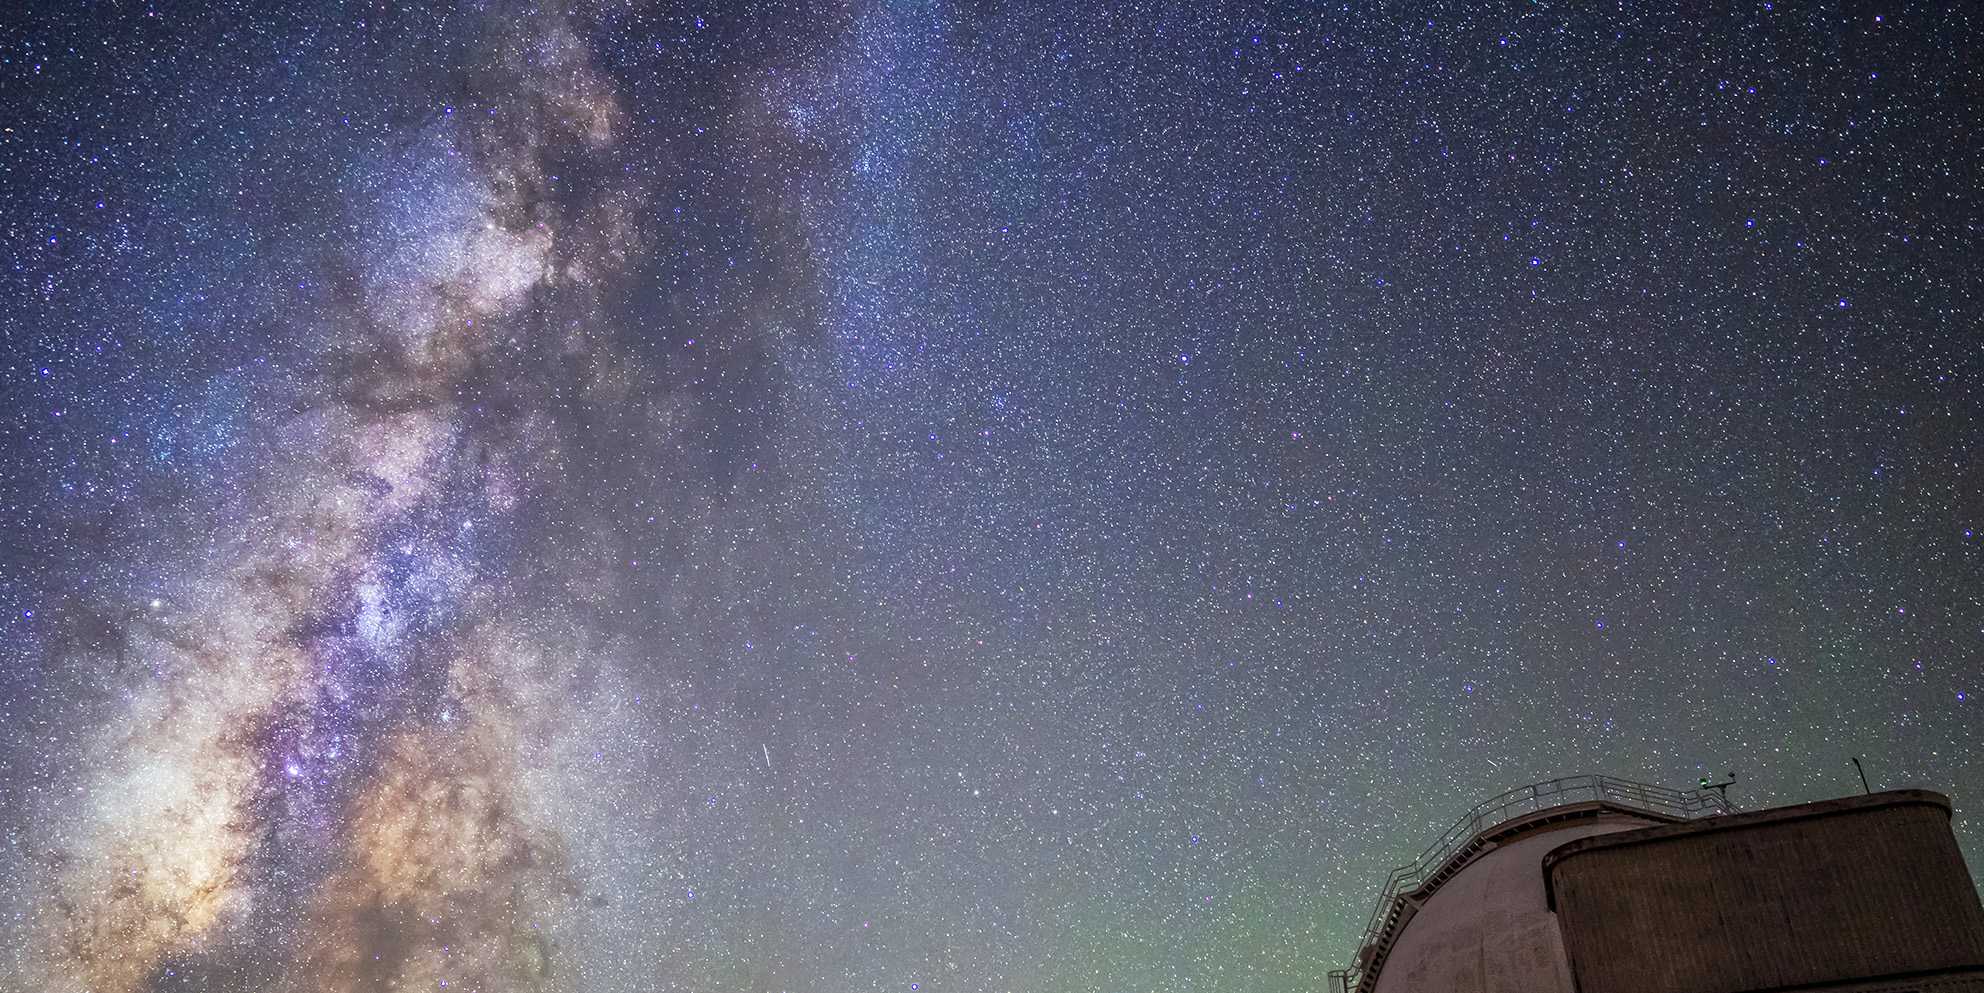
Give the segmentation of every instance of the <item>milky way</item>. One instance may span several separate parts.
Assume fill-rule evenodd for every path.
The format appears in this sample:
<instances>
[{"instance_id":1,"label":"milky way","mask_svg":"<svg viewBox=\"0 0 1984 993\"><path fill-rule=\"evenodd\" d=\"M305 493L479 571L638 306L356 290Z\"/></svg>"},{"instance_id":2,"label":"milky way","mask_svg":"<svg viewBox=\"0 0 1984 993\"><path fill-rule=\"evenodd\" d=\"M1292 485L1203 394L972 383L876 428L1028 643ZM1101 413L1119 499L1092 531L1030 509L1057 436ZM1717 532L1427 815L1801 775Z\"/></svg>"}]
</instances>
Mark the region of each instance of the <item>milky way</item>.
<instances>
[{"instance_id":1,"label":"milky way","mask_svg":"<svg viewBox=\"0 0 1984 993\"><path fill-rule=\"evenodd\" d=\"M1749 806L1850 793L1856 755L1881 784L1950 792L1966 852L1980 852L1977 694L1984 693L1984 334L1979 334L1982 76L1953 56L1984 43L1967 10L1514 11L1097 5L1092 9L866 2L688 8L633 3L26 11L0 24L0 233L5 233L0 694L0 989L64 991L1313 990L1349 958L1378 882L1476 800L1520 783L1591 771L1677 786L1733 768Z\"/></svg>"}]
</instances>

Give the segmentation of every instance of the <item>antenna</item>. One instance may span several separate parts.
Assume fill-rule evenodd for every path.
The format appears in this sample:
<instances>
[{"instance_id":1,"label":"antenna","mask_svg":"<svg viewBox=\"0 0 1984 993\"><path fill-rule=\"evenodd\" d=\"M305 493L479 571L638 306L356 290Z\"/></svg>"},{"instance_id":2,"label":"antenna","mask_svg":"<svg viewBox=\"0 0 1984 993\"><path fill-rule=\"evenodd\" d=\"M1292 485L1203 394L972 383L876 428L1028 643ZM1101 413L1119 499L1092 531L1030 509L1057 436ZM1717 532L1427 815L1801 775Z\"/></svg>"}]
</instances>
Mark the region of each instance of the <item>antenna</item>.
<instances>
[{"instance_id":1,"label":"antenna","mask_svg":"<svg viewBox=\"0 0 1984 993\"><path fill-rule=\"evenodd\" d=\"M1713 790L1717 792L1725 812L1731 810L1726 790L1736 781L1736 775L1732 770L1726 773L1727 779L1721 782L1714 782L1712 776L1702 776L1698 781L1698 788L1704 790Z\"/></svg>"},{"instance_id":2,"label":"antenna","mask_svg":"<svg viewBox=\"0 0 1984 993\"><path fill-rule=\"evenodd\" d=\"M1871 790L1860 757L1854 755L1851 760L1857 771L1863 787L1863 793L1871 794Z\"/></svg>"}]
</instances>

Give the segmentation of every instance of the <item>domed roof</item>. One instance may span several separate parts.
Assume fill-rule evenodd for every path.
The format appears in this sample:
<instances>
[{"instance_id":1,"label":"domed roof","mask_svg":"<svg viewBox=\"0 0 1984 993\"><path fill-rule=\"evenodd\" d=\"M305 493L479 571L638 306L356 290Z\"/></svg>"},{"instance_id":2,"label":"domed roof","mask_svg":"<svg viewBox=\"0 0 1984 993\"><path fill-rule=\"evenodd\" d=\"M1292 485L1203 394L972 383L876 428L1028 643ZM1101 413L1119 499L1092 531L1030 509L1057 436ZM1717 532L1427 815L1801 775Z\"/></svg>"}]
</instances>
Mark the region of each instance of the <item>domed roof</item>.
<instances>
[{"instance_id":1,"label":"domed roof","mask_svg":"<svg viewBox=\"0 0 1984 993\"><path fill-rule=\"evenodd\" d=\"M1553 820L1488 846L1429 894L1425 894L1397 934L1379 971L1373 993L1575 993L1557 922L1547 905L1542 859L1550 850L1578 838L1646 827L1665 820L1595 805L1586 816Z\"/></svg>"},{"instance_id":2,"label":"domed roof","mask_svg":"<svg viewBox=\"0 0 1984 993\"><path fill-rule=\"evenodd\" d=\"M1366 929L1356 967L1331 974L1335 993L1501 993L1571 993L1573 988L1562 940L1547 900L1542 860L1551 849L1584 837L1677 822L1725 810L1722 796L1707 791L1685 792L1599 776L1576 776L1522 787L1477 805L1427 848L1417 861L1392 872Z\"/></svg>"}]
</instances>

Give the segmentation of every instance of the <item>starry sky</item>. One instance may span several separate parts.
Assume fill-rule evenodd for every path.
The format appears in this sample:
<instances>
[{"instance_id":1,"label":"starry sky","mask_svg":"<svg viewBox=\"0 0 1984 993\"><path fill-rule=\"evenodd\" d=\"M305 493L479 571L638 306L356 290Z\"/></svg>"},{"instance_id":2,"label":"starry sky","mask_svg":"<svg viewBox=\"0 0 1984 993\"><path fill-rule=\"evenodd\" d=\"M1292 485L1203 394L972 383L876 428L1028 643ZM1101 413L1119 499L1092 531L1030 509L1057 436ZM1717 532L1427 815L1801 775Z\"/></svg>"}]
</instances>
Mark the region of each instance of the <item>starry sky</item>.
<instances>
[{"instance_id":1,"label":"starry sky","mask_svg":"<svg viewBox=\"0 0 1984 993\"><path fill-rule=\"evenodd\" d=\"M0 988L103 993L186 991L1310 991L1349 960L1380 881L1472 804L1509 786L1590 771L1678 787L1734 769L1745 808L1843 795L1871 782L1950 792L1970 864L1984 862L1984 469L1983 190L1984 22L1971 4L972 4L879 0L711 5L128 3L17 5L0 22Z\"/></svg>"}]
</instances>

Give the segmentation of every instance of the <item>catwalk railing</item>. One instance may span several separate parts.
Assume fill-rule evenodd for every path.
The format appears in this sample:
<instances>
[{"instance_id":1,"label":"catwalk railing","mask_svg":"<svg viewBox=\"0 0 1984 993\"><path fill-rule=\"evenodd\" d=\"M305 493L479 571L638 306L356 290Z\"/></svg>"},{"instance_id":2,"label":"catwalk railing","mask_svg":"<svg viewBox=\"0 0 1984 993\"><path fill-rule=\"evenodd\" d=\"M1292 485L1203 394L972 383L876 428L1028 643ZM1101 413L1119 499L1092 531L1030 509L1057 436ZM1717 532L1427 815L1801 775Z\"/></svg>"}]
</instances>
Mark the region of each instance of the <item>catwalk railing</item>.
<instances>
[{"instance_id":1,"label":"catwalk railing","mask_svg":"<svg viewBox=\"0 0 1984 993\"><path fill-rule=\"evenodd\" d=\"M1668 817L1688 819L1727 812L1726 799L1716 790L1685 791L1604 776L1587 775L1561 778L1514 789L1476 805L1436 839L1416 859L1390 873L1359 941L1356 964L1330 973L1330 993L1369 993L1362 989L1367 975L1375 978L1379 940L1398 911L1401 898L1419 889L1443 869L1485 830L1512 819L1543 810L1582 803L1598 802Z\"/></svg>"}]
</instances>

